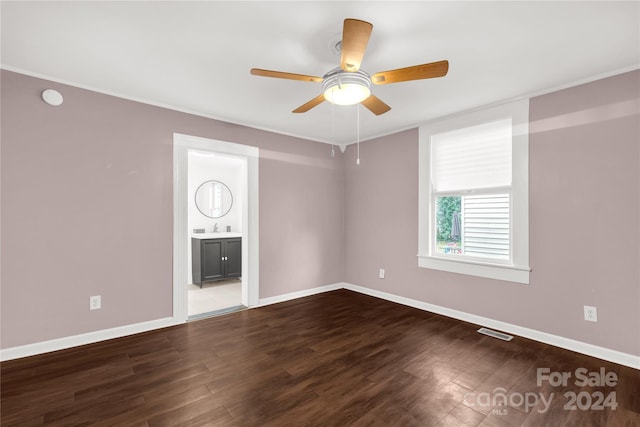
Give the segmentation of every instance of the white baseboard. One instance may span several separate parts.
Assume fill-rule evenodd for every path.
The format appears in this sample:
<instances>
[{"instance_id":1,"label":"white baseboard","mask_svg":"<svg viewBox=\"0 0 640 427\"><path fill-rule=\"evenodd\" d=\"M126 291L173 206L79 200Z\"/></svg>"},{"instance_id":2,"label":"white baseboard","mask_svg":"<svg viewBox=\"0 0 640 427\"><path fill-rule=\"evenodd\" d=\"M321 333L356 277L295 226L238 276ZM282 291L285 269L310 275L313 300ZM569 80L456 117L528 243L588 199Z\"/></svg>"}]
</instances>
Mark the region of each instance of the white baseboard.
<instances>
[{"instance_id":1,"label":"white baseboard","mask_svg":"<svg viewBox=\"0 0 640 427\"><path fill-rule=\"evenodd\" d=\"M258 307L269 305L309 296L317 294L336 290L345 288L346 283L337 283L333 284L289 293L266 298L260 299Z\"/></svg>"},{"instance_id":2,"label":"white baseboard","mask_svg":"<svg viewBox=\"0 0 640 427\"><path fill-rule=\"evenodd\" d=\"M181 323L175 321L173 317L159 319L128 325L56 339L30 344L2 349L0 351L0 361L4 361L36 355L78 346L121 337L171 326Z\"/></svg>"},{"instance_id":3,"label":"white baseboard","mask_svg":"<svg viewBox=\"0 0 640 427\"><path fill-rule=\"evenodd\" d=\"M78 335L60 338L26 345L0 349L0 361L4 361L46 353L125 336L171 326L181 323L171 317L161 319L92 332ZM344 288L345 283L334 284L290 293L262 299L259 300L259 307L286 301Z\"/></svg>"},{"instance_id":4,"label":"white baseboard","mask_svg":"<svg viewBox=\"0 0 640 427\"><path fill-rule=\"evenodd\" d=\"M547 333L464 312L443 307L404 297L351 284L344 283L344 288L353 291L434 313L475 324L487 327L558 347L630 367L640 370L640 356L633 355Z\"/></svg>"},{"instance_id":5,"label":"white baseboard","mask_svg":"<svg viewBox=\"0 0 640 427\"><path fill-rule=\"evenodd\" d=\"M259 307L340 289L345 289L397 303L505 332L587 355L637 369L640 369L640 356L633 355L535 330L464 312L412 299L343 282L266 298L259 300ZM176 325L180 323L171 317L160 319L62 338L31 344L4 349L0 349L0 362L64 349Z\"/></svg>"}]
</instances>

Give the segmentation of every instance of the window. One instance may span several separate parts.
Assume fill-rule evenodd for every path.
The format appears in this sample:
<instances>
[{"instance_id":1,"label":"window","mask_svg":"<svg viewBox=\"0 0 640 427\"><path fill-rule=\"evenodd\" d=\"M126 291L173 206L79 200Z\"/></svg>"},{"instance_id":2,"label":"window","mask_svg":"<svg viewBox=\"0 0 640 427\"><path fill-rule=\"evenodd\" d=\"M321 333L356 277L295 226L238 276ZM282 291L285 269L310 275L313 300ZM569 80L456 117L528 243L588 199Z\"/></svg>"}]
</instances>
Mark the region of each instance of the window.
<instances>
[{"instance_id":1,"label":"window","mask_svg":"<svg viewBox=\"0 0 640 427\"><path fill-rule=\"evenodd\" d=\"M528 250L528 99L423 125L420 129L420 180L419 267L429 268L523 283L529 283Z\"/></svg>"}]
</instances>

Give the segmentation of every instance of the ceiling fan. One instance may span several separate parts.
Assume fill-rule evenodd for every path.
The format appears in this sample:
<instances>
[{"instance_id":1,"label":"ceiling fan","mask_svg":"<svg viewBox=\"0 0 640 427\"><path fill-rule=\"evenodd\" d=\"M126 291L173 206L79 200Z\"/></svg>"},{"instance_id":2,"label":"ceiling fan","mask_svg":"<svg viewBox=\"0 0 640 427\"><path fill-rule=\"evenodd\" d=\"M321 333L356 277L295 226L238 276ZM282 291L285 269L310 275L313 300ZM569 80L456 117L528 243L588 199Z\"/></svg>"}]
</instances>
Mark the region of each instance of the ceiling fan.
<instances>
[{"instance_id":1,"label":"ceiling fan","mask_svg":"<svg viewBox=\"0 0 640 427\"><path fill-rule=\"evenodd\" d=\"M384 114L392 108L371 93L371 84L387 84L415 80L442 77L447 74L449 65L447 60L380 72L371 75L359 69L373 28L371 23L355 19L345 19L341 44L341 59L340 66L333 69L321 77L254 68L250 69L252 75L322 83L323 93L295 109L292 113L304 113L320 104L325 100L338 105L351 105L360 103L376 115Z\"/></svg>"}]
</instances>

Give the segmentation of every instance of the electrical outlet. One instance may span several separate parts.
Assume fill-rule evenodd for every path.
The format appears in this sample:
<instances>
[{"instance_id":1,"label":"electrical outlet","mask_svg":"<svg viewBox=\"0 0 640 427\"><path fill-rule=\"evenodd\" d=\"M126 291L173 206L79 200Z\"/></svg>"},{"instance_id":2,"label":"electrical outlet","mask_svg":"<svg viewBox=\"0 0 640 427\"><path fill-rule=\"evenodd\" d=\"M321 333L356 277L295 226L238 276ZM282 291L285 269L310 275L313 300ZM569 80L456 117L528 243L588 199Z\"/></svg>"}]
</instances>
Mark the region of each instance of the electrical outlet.
<instances>
[{"instance_id":1,"label":"electrical outlet","mask_svg":"<svg viewBox=\"0 0 640 427\"><path fill-rule=\"evenodd\" d=\"M584 318L586 321L597 322L597 309L596 307L588 306L584 306Z\"/></svg>"},{"instance_id":2,"label":"electrical outlet","mask_svg":"<svg viewBox=\"0 0 640 427\"><path fill-rule=\"evenodd\" d=\"M385 269L381 269L383 268L379 269L379 277L380 279L384 279L385 277Z\"/></svg>"},{"instance_id":3,"label":"electrical outlet","mask_svg":"<svg viewBox=\"0 0 640 427\"><path fill-rule=\"evenodd\" d=\"M90 310L94 310L101 309L101 296L99 295L95 296L90 296Z\"/></svg>"}]
</instances>

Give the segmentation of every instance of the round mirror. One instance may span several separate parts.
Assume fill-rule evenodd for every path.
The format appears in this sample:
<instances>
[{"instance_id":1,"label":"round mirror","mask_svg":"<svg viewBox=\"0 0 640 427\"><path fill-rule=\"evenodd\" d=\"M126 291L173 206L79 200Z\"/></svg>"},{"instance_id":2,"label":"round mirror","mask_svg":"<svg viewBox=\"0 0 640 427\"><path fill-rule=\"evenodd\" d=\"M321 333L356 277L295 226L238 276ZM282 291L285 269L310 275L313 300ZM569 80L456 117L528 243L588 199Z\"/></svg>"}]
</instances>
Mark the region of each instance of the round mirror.
<instances>
[{"instance_id":1,"label":"round mirror","mask_svg":"<svg viewBox=\"0 0 640 427\"><path fill-rule=\"evenodd\" d=\"M224 183L217 181L206 181L198 187L195 196L195 202L198 209L202 214L210 218L219 218L225 216L230 210L233 203L233 199L231 191Z\"/></svg>"}]
</instances>

